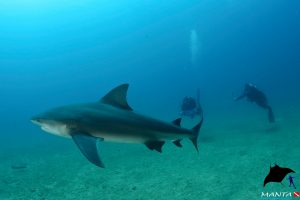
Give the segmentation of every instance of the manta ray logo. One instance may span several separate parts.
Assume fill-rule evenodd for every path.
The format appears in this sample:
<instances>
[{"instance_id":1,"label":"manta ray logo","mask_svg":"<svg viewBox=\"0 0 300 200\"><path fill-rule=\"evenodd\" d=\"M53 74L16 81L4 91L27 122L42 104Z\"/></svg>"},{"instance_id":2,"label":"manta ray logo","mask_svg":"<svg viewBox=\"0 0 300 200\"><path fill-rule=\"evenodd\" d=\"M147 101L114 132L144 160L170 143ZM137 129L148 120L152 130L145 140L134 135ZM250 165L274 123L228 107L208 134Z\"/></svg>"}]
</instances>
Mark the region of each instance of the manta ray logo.
<instances>
[{"instance_id":1,"label":"manta ray logo","mask_svg":"<svg viewBox=\"0 0 300 200\"><path fill-rule=\"evenodd\" d=\"M265 177L264 184L264 188L268 183L273 182L282 183L283 179L290 173L295 173L295 171L289 168L285 168L278 166L280 165L275 164L272 168L270 165L270 169L269 174ZM290 184L291 185L295 187L293 188L296 188L294 184L294 177L290 176L288 177Z\"/></svg>"},{"instance_id":2,"label":"manta ray logo","mask_svg":"<svg viewBox=\"0 0 300 200\"><path fill-rule=\"evenodd\" d=\"M280 167L280 166L276 164L272 167L273 166L270 166L270 170L267 176L265 177L263 186L265 187L268 184L273 182L274 183L281 183L284 187L284 184L282 183L286 176L289 175L287 179L289 182L289 187L294 187L292 188L296 189L296 187L294 183L294 177L288 174L293 173L295 173L295 171L289 168ZM300 199L300 193L298 192L283 191L279 192L278 191L274 192L273 191L271 192L262 192L261 195L261 200L267 199L282 200L298 198Z\"/></svg>"}]
</instances>

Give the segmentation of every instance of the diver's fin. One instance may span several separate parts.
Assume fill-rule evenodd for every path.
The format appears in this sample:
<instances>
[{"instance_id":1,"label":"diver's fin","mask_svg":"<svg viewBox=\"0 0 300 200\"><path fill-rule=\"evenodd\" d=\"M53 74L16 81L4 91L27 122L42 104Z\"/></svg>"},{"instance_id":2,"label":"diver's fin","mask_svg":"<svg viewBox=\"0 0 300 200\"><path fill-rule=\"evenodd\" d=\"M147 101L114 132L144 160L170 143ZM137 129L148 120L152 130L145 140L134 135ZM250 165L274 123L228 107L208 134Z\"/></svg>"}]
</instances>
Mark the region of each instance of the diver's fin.
<instances>
[{"instance_id":1,"label":"diver's fin","mask_svg":"<svg viewBox=\"0 0 300 200\"><path fill-rule=\"evenodd\" d=\"M173 141L173 145L174 144L178 147L182 147L182 144L180 143L181 141L181 139L180 139Z\"/></svg>"},{"instance_id":2,"label":"diver's fin","mask_svg":"<svg viewBox=\"0 0 300 200\"><path fill-rule=\"evenodd\" d=\"M275 121L274 113L273 112L271 107L268 107L268 118L270 123L274 123Z\"/></svg>"},{"instance_id":3,"label":"diver's fin","mask_svg":"<svg viewBox=\"0 0 300 200\"><path fill-rule=\"evenodd\" d=\"M178 118L172 122L173 124L180 127L181 125L181 120L183 119L180 118Z\"/></svg>"},{"instance_id":4,"label":"diver's fin","mask_svg":"<svg viewBox=\"0 0 300 200\"><path fill-rule=\"evenodd\" d=\"M192 131L194 132L194 136L190 138L190 139L195 147L197 151L198 152L199 152L198 147L197 141L198 139L199 132L203 122L203 117L202 115L201 121L194 127L193 127Z\"/></svg>"},{"instance_id":5,"label":"diver's fin","mask_svg":"<svg viewBox=\"0 0 300 200\"><path fill-rule=\"evenodd\" d=\"M133 109L128 105L127 100L127 92L129 85L130 84L123 84L116 87L106 94L100 101L101 103L108 104L115 107L119 107L118 108L132 111Z\"/></svg>"},{"instance_id":6,"label":"diver's fin","mask_svg":"<svg viewBox=\"0 0 300 200\"><path fill-rule=\"evenodd\" d=\"M71 135L73 140L80 150L83 155L92 163L97 166L100 167L104 168L104 165L100 158L100 156L98 152L97 142L97 138L94 137L89 135L84 134L84 133L77 132L72 134Z\"/></svg>"},{"instance_id":7,"label":"diver's fin","mask_svg":"<svg viewBox=\"0 0 300 200\"><path fill-rule=\"evenodd\" d=\"M145 145L151 150L155 150L161 153L162 151L162 146L166 143L163 141L148 141L150 142L146 142Z\"/></svg>"}]
</instances>

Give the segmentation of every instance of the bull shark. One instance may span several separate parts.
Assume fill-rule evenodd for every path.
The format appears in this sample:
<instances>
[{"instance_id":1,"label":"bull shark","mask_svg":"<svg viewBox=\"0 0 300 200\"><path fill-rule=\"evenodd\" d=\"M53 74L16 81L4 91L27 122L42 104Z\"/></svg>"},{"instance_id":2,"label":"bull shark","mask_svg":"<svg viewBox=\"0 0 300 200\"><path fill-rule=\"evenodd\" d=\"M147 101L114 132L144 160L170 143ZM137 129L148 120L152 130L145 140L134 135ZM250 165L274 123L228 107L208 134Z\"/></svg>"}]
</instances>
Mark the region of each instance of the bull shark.
<instances>
[{"instance_id":1,"label":"bull shark","mask_svg":"<svg viewBox=\"0 0 300 200\"><path fill-rule=\"evenodd\" d=\"M97 102L73 105L69 105L52 109L36 116L31 119L32 123L39 125L41 129L52 134L72 139L85 157L96 166L105 168L99 154L99 141L108 142L135 143L145 144L147 148L161 152L165 141L171 141L178 147L182 147L181 140L188 137L192 142L198 152L197 140L199 131L203 121L203 116L200 122L192 129L188 129L180 127L181 118L176 119L171 123L166 122L136 113L129 105L126 98L129 84L122 84L113 89L109 92Z\"/></svg>"}]
</instances>

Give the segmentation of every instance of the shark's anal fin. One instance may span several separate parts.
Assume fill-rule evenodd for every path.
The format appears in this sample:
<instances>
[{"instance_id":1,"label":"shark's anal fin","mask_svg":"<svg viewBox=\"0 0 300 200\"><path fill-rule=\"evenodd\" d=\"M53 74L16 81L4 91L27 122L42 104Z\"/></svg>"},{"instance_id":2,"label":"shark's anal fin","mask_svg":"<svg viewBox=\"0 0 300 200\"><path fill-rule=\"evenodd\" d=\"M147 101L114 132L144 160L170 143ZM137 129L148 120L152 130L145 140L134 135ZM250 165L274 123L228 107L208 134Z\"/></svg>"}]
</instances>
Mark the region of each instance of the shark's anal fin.
<instances>
[{"instance_id":1,"label":"shark's anal fin","mask_svg":"<svg viewBox=\"0 0 300 200\"><path fill-rule=\"evenodd\" d=\"M92 163L97 166L100 167L104 168L104 165L100 158L98 151L97 141L98 139L94 137L80 132L76 132L76 133L71 134L73 140L80 150L83 155Z\"/></svg>"},{"instance_id":2,"label":"shark's anal fin","mask_svg":"<svg viewBox=\"0 0 300 200\"><path fill-rule=\"evenodd\" d=\"M148 141L150 142L146 142L145 145L151 150L155 150L161 153L162 151L162 146L166 143L163 141Z\"/></svg>"},{"instance_id":3,"label":"shark's anal fin","mask_svg":"<svg viewBox=\"0 0 300 200\"><path fill-rule=\"evenodd\" d=\"M183 119L180 118L178 118L172 122L173 124L180 127L181 125L181 120Z\"/></svg>"},{"instance_id":4,"label":"shark's anal fin","mask_svg":"<svg viewBox=\"0 0 300 200\"><path fill-rule=\"evenodd\" d=\"M178 147L182 147L182 144L180 143L181 141L181 139L179 139L172 142Z\"/></svg>"},{"instance_id":5,"label":"shark's anal fin","mask_svg":"<svg viewBox=\"0 0 300 200\"><path fill-rule=\"evenodd\" d=\"M110 105L121 109L128 110L132 111L133 110L129 105L127 102L127 92L129 85L130 84L123 84L121 85L116 87L106 94L100 101L102 103Z\"/></svg>"}]
</instances>

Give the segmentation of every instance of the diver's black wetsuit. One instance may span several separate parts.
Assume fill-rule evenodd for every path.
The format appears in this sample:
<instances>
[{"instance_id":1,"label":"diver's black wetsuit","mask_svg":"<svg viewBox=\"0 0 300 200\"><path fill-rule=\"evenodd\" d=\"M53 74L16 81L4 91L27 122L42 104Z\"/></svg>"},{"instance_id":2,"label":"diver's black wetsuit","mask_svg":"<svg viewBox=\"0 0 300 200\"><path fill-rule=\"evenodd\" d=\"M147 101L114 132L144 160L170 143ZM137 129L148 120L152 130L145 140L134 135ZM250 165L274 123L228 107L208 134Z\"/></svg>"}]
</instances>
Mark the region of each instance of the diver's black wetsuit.
<instances>
[{"instance_id":1,"label":"diver's black wetsuit","mask_svg":"<svg viewBox=\"0 0 300 200\"><path fill-rule=\"evenodd\" d=\"M251 102L254 102L259 106L263 108L268 110L268 114L269 122L275 122L275 120L273 112L271 106L269 106L267 98L263 92L257 89L254 85L250 84L245 84L244 92L240 96L235 99L235 101L239 100L245 97Z\"/></svg>"}]
</instances>

